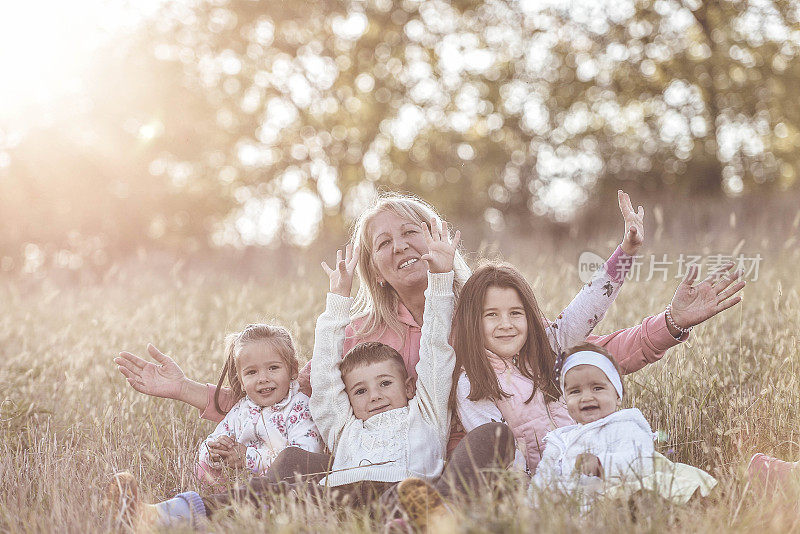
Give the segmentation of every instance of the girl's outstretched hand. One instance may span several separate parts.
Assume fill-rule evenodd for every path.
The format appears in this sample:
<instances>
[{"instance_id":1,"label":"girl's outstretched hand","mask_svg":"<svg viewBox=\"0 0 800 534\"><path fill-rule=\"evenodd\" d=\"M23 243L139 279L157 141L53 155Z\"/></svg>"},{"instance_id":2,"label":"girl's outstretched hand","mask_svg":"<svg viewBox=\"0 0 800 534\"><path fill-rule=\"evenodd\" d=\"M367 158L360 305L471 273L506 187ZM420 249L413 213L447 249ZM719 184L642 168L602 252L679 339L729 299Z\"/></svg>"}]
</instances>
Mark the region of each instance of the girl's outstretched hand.
<instances>
[{"instance_id":1,"label":"girl's outstretched hand","mask_svg":"<svg viewBox=\"0 0 800 534\"><path fill-rule=\"evenodd\" d=\"M346 297L350 297L352 286L354 272L357 265L360 250L358 246L353 247L352 243L348 243L343 254L342 250L337 250L336 269L330 267L324 260L321 265L326 274L330 279L330 292Z\"/></svg>"},{"instance_id":2,"label":"girl's outstretched hand","mask_svg":"<svg viewBox=\"0 0 800 534\"><path fill-rule=\"evenodd\" d=\"M435 218L431 218L430 223L430 230L424 225L424 236L428 249L428 253L423 255L421 259L427 261L428 265L429 271L433 273L445 273L453 270L455 253L460 242L460 231L457 230L451 242L449 235L448 222L442 221L441 226Z\"/></svg>"},{"instance_id":3,"label":"girl's outstretched hand","mask_svg":"<svg viewBox=\"0 0 800 534\"><path fill-rule=\"evenodd\" d=\"M150 362L128 352L121 352L114 362L118 365L118 369L125 377L130 385L138 392L158 397L177 399L181 397L181 389L186 380L185 374L172 358L164 354L151 344L148 344L147 349L150 355L157 363Z\"/></svg>"},{"instance_id":4,"label":"girl's outstretched hand","mask_svg":"<svg viewBox=\"0 0 800 534\"><path fill-rule=\"evenodd\" d=\"M685 278L679 285L671 302L671 314L674 321L680 328L688 328L696 325L733 306L741 301L741 296L734 296L746 285L746 281L740 279L743 274L742 269L729 273L734 266L734 262L727 262L697 285L693 285L699 271L698 266L694 265L689 266Z\"/></svg>"},{"instance_id":5,"label":"girl's outstretched hand","mask_svg":"<svg viewBox=\"0 0 800 534\"><path fill-rule=\"evenodd\" d=\"M644 210L642 206L638 206L638 211L634 212L629 195L618 189L618 199L619 205L624 221L624 236L621 245L624 252L631 256L636 256L644 241Z\"/></svg>"}]
</instances>

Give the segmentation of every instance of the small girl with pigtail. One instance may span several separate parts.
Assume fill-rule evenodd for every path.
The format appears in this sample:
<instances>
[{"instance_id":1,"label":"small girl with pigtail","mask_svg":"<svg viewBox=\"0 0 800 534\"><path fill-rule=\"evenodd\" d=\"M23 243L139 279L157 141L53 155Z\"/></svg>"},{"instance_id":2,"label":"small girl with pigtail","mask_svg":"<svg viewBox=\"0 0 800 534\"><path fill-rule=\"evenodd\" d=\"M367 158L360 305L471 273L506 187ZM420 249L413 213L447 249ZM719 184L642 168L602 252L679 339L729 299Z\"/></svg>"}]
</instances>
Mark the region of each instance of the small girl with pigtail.
<instances>
[{"instance_id":1,"label":"small girl with pigtail","mask_svg":"<svg viewBox=\"0 0 800 534\"><path fill-rule=\"evenodd\" d=\"M201 444L196 474L203 483L216 484L221 482L222 467L246 469L257 475L263 475L277 455L287 447L298 447L310 452L321 452L324 446L311 416L308 396L300 392L296 379L299 367L291 335L286 328L265 324L250 324L240 332L226 336L226 362L220 377L218 392L226 378L233 393L239 400L227 414L210 436Z\"/></svg>"}]
</instances>

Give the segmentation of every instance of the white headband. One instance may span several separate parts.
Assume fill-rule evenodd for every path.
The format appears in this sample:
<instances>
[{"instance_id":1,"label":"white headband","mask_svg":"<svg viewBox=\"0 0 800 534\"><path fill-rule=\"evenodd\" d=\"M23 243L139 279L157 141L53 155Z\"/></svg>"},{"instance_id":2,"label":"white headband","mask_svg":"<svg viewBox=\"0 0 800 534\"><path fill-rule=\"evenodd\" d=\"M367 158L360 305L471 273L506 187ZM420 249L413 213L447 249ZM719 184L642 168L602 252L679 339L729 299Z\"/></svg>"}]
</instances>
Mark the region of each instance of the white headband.
<instances>
[{"instance_id":1,"label":"white headband","mask_svg":"<svg viewBox=\"0 0 800 534\"><path fill-rule=\"evenodd\" d=\"M560 384L563 395L566 373L571 369L579 365L591 365L600 369L606 375L618 394L620 399L622 399L623 391L621 379L619 374L610 360L605 356L599 353L591 351L581 351L572 354L564 361L560 375Z\"/></svg>"}]
</instances>

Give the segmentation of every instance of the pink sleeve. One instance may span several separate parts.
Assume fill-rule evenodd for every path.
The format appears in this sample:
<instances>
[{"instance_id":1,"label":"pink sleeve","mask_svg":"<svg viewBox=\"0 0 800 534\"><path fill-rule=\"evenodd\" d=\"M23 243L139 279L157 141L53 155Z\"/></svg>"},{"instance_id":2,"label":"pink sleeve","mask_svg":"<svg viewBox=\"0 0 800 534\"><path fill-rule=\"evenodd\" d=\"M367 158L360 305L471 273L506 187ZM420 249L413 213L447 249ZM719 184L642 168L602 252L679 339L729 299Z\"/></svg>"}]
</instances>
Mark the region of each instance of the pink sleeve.
<instances>
[{"instance_id":1,"label":"pink sleeve","mask_svg":"<svg viewBox=\"0 0 800 534\"><path fill-rule=\"evenodd\" d=\"M585 341L605 347L617 360L625 374L637 371L649 364L661 359L667 350L688 338L688 333L680 339L674 338L667 328L665 312L645 318L640 325L635 326L606 335L589 335Z\"/></svg>"},{"instance_id":2,"label":"pink sleeve","mask_svg":"<svg viewBox=\"0 0 800 534\"><path fill-rule=\"evenodd\" d=\"M625 277L630 270L633 261L633 257L629 255L622 250L621 245L619 245L607 260L604 265L606 271L613 280L619 283L623 283Z\"/></svg>"},{"instance_id":3,"label":"pink sleeve","mask_svg":"<svg viewBox=\"0 0 800 534\"><path fill-rule=\"evenodd\" d=\"M298 382L300 387L300 391L310 397L312 392L310 377L311 375L311 368L312 362L310 361L299 371L298 378ZM357 343L353 333L352 323L345 328L345 338L343 352L342 356L348 353Z\"/></svg>"},{"instance_id":4,"label":"pink sleeve","mask_svg":"<svg viewBox=\"0 0 800 534\"><path fill-rule=\"evenodd\" d=\"M225 484L226 480L221 469L215 468L203 461L199 461L195 466L194 473L195 477L200 484L202 491L210 493L223 493L227 488Z\"/></svg>"},{"instance_id":5,"label":"pink sleeve","mask_svg":"<svg viewBox=\"0 0 800 534\"><path fill-rule=\"evenodd\" d=\"M222 388L219 397L219 403L224 413L217 410L214 401L214 397L217 387L212 384L207 384L207 402L206 406L200 415L201 418L215 422L221 422L225 415L236 403L238 399L234 399L230 388Z\"/></svg>"}]
</instances>

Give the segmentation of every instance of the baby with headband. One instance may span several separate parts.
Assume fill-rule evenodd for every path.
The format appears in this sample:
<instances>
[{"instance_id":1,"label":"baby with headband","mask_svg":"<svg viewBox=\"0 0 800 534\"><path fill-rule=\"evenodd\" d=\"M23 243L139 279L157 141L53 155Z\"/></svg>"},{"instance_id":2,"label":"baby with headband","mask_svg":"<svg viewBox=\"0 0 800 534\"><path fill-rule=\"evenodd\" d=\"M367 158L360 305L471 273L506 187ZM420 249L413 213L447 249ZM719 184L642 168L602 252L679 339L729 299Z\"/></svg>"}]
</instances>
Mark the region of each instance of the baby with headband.
<instances>
[{"instance_id":1,"label":"baby with headband","mask_svg":"<svg viewBox=\"0 0 800 534\"><path fill-rule=\"evenodd\" d=\"M642 489L653 491L676 503L685 503L698 489L704 497L717 482L709 475L691 466L671 462L655 451L652 430L641 412L635 408L621 409L624 390L619 366L612 356L602 347L587 343L569 349L557 363L558 380L568 412L576 424L557 428L544 437L545 446L541 461L533 478L533 487L548 491L556 490L566 493L579 492L586 496L629 494Z\"/></svg>"}]
</instances>

